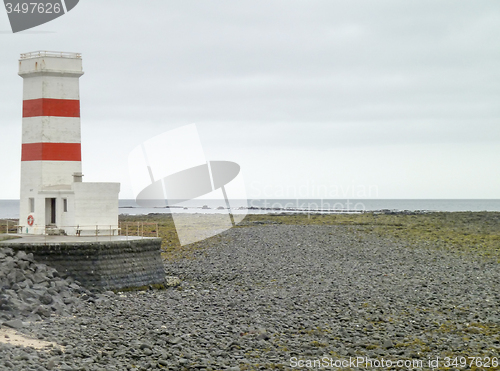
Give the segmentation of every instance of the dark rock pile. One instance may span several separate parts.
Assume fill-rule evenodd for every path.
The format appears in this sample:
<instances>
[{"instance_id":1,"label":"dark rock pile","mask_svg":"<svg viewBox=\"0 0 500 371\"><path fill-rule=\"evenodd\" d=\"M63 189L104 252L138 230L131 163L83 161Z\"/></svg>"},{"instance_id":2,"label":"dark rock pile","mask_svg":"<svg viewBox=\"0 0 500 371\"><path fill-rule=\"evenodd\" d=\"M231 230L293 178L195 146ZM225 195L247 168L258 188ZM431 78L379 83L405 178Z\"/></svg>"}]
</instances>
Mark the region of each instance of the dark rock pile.
<instances>
[{"instance_id":1,"label":"dark rock pile","mask_svg":"<svg viewBox=\"0 0 500 371\"><path fill-rule=\"evenodd\" d=\"M67 315L71 313L74 307L82 298L89 297L89 292L70 277L61 276L55 269L36 262L31 254L27 254L23 251L15 251L10 248L0 248L0 324L16 328L22 327L22 320L31 321L41 320L54 315Z\"/></svg>"}]
</instances>

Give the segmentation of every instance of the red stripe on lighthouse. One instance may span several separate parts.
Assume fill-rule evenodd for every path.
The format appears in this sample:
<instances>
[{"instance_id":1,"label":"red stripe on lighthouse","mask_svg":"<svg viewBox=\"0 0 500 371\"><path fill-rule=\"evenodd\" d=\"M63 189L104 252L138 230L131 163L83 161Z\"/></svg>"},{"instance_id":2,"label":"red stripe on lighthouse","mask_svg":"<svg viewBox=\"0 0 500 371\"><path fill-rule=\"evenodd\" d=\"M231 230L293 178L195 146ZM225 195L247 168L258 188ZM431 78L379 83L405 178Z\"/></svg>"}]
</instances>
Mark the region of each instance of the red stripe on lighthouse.
<instances>
[{"instance_id":1,"label":"red stripe on lighthouse","mask_svg":"<svg viewBox=\"0 0 500 371\"><path fill-rule=\"evenodd\" d=\"M42 99L24 100L23 103L23 117L53 116L58 117L80 117L80 107L79 100L58 99L40 98Z\"/></svg>"},{"instance_id":2,"label":"red stripe on lighthouse","mask_svg":"<svg viewBox=\"0 0 500 371\"><path fill-rule=\"evenodd\" d=\"M30 143L22 145L22 161L81 161L81 143Z\"/></svg>"}]
</instances>

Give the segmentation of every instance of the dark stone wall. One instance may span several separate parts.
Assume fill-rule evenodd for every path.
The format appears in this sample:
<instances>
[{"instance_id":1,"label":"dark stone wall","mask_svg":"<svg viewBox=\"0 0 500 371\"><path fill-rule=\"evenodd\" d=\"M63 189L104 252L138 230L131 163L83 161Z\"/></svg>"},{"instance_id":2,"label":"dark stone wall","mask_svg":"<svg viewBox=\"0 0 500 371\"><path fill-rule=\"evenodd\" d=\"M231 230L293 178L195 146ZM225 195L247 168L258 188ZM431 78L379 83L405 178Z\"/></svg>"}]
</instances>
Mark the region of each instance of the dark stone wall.
<instances>
[{"instance_id":1,"label":"dark stone wall","mask_svg":"<svg viewBox=\"0 0 500 371\"><path fill-rule=\"evenodd\" d=\"M165 279L164 267L160 251L161 247L161 238L145 238L136 240L122 241L94 242L31 244L26 243L9 245L12 249L25 251L28 253L32 253L37 261L56 268L60 273L65 273L73 277L88 289L101 290L113 290L145 286L153 284L163 284Z\"/></svg>"}]
</instances>

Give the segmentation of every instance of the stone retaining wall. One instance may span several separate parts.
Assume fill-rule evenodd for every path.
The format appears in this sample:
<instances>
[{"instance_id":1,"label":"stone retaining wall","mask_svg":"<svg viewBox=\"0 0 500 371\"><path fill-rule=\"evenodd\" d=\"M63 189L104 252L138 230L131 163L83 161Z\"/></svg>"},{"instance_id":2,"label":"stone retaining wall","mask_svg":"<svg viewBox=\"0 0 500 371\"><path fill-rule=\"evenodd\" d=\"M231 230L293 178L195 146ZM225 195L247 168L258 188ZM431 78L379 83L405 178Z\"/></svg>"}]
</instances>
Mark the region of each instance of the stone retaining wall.
<instances>
[{"instance_id":1,"label":"stone retaining wall","mask_svg":"<svg viewBox=\"0 0 500 371\"><path fill-rule=\"evenodd\" d=\"M143 239L124 241L60 243L35 244L23 243L9 245L12 249L25 251L28 253L32 253L37 261L56 268L60 273L65 273L73 277L88 289L108 290L137 287L164 283L165 279L164 267L160 251L161 245L161 238L145 238Z\"/></svg>"}]
</instances>

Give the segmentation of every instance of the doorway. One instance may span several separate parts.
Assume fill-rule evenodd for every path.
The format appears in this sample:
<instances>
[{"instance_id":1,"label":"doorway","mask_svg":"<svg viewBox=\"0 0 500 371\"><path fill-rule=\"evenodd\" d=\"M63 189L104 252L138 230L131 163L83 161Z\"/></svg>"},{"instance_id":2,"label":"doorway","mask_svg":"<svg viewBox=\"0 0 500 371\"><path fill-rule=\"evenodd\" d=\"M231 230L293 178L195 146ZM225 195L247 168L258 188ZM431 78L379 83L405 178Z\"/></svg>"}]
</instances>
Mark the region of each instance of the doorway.
<instances>
[{"instance_id":1,"label":"doorway","mask_svg":"<svg viewBox=\"0 0 500 371\"><path fill-rule=\"evenodd\" d=\"M56 224L56 198L46 198L46 224Z\"/></svg>"}]
</instances>

